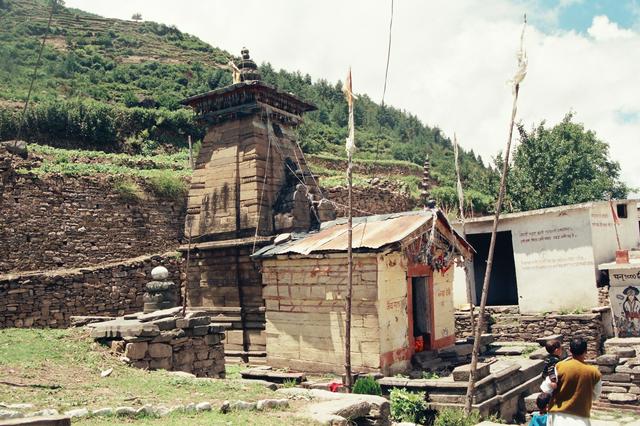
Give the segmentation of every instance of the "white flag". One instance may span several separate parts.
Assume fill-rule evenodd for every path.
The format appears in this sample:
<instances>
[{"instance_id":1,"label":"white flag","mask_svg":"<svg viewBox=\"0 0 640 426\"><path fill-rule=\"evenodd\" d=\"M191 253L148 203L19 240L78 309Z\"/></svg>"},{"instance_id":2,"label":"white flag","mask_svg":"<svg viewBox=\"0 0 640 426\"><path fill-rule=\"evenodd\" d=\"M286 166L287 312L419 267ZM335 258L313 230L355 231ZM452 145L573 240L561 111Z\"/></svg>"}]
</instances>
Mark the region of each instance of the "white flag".
<instances>
[{"instance_id":1,"label":"white flag","mask_svg":"<svg viewBox=\"0 0 640 426\"><path fill-rule=\"evenodd\" d=\"M526 26L526 15L525 18L521 34L520 43L520 47L517 56L518 64L518 68L513 78L510 82L513 86L513 90L515 91L515 87L521 83L527 74L527 70L528 60L524 46L524 38Z\"/></svg>"},{"instance_id":2,"label":"white flag","mask_svg":"<svg viewBox=\"0 0 640 426\"><path fill-rule=\"evenodd\" d=\"M349 132L348 136L346 140L346 148L347 154L351 157L355 151L354 120L354 109L353 105L355 97L352 90L352 82L351 69L350 67L343 91L347 100L349 109L349 121L348 119Z\"/></svg>"}]
</instances>

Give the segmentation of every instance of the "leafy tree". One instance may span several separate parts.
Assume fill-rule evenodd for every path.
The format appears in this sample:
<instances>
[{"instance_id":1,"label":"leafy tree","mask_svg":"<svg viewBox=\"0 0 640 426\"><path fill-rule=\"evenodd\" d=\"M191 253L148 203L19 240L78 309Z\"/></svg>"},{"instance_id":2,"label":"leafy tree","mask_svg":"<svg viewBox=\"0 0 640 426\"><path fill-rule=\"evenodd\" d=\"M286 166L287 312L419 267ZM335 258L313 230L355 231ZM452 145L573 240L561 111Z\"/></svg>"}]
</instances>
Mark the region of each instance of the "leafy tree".
<instances>
[{"instance_id":1,"label":"leafy tree","mask_svg":"<svg viewBox=\"0 0 640 426\"><path fill-rule=\"evenodd\" d=\"M620 180L620 165L610 159L608 144L598 138L593 131L585 129L583 124L573 122L573 113L568 113L562 121L551 129L545 128L544 122L530 131L526 131L522 125L518 126L521 142L514 153L508 184L508 195L514 210L527 210L612 198L625 198L630 189Z\"/></svg>"},{"instance_id":2,"label":"leafy tree","mask_svg":"<svg viewBox=\"0 0 640 426\"><path fill-rule=\"evenodd\" d=\"M139 13L134 13L131 18L132 20L137 21L141 21L142 19L142 14L138 12Z\"/></svg>"}]
</instances>

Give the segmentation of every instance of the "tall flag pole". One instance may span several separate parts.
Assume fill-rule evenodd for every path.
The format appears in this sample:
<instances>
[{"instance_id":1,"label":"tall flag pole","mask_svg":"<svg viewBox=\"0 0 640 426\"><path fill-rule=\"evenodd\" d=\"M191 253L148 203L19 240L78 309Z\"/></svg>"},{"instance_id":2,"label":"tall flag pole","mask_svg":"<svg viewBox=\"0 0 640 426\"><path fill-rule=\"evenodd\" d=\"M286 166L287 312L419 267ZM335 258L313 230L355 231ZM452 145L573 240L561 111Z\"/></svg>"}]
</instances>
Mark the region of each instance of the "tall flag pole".
<instances>
[{"instance_id":1,"label":"tall flag pole","mask_svg":"<svg viewBox=\"0 0 640 426\"><path fill-rule=\"evenodd\" d=\"M344 88L344 92L349 108L349 117L348 121L349 131L346 141L346 149L348 161L347 166L348 200L348 231L347 235L348 239L348 248L347 252L348 258L348 282L346 302L345 341L345 367L346 379L345 383L348 390L351 391L353 383L353 379L351 365L351 325L352 303L353 268L352 251L352 156L355 150L354 123L354 101L355 97L352 90L352 82L351 69L350 67Z\"/></svg>"},{"instance_id":2,"label":"tall flag pole","mask_svg":"<svg viewBox=\"0 0 640 426\"><path fill-rule=\"evenodd\" d=\"M495 249L498 224L504 197L509 166L509 160L513 131L517 109L517 103L520 85L526 75L528 61L524 47L524 37L526 26L526 15L524 15L524 21L522 31L520 38L520 48L517 56L518 64L518 68L513 78L510 82L513 89L513 102L504 162L502 172L499 193L495 208L495 213L482 290L478 321L475 332L468 386L466 395L465 412L470 413L472 406L476 376L481 334L484 326L484 316Z\"/></svg>"},{"instance_id":3,"label":"tall flag pole","mask_svg":"<svg viewBox=\"0 0 640 426\"><path fill-rule=\"evenodd\" d=\"M454 132L454 138L453 142L454 152L455 167L457 179L457 189L459 205L461 225L462 225L462 236L466 241L466 221L464 211L464 197L459 162L459 157L457 140L457 136ZM473 297L472 296L472 283L468 259L464 258L463 261L463 269L466 277L467 295L467 299L470 310L470 322L472 333L474 332L475 328Z\"/></svg>"}]
</instances>

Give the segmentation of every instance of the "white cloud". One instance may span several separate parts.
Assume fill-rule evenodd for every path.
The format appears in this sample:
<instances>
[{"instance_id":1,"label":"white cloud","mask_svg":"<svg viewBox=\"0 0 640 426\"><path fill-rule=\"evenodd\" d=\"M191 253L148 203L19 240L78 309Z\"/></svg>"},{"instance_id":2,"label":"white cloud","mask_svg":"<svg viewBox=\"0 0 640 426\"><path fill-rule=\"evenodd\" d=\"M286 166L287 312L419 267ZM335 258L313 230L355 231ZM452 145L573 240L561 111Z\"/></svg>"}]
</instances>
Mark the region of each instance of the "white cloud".
<instances>
[{"instance_id":1,"label":"white cloud","mask_svg":"<svg viewBox=\"0 0 640 426\"><path fill-rule=\"evenodd\" d=\"M427 124L438 125L450 136L455 131L461 144L488 159L505 146L512 99L510 87L506 83L513 75L523 12L540 13L532 0L523 0L518 4L503 0L484 0L434 1L404 0L395 2L393 43L386 102L416 114ZM326 1L298 0L246 0L242 2L184 0L179 6L174 1L156 0L151 8L145 0L113 0L107 3L84 0L67 0L65 4L113 17L128 18L135 12L141 12L144 18L174 25L236 55L245 44L256 61L268 61L278 68L303 71L316 78L343 79L349 66L353 68L354 90L368 93L375 101L381 98L386 56L389 2L380 0ZM639 144L640 124L637 120L620 120L620 111L638 111L640 95L640 32L622 29L603 15L595 18L587 34L560 31L544 32L534 27L528 29L526 42L529 59L529 72L522 85L518 116L528 127L542 120L555 125L570 109L577 113L576 118L610 144L613 158L622 163L624 180L640 188Z\"/></svg>"},{"instance_id":2,"label":"white cloud","mask_svg":"<svg viewBox=\"0 0 640 426\"><path fill-rule=\"evenodd\" d=\"M603 15L593 17L592 26L587 31L596 41L605 40L628 39L638 35L633 32L633 31L621 28L615 23L610 21L608 17Z\"/></svg>"}]
</instances>

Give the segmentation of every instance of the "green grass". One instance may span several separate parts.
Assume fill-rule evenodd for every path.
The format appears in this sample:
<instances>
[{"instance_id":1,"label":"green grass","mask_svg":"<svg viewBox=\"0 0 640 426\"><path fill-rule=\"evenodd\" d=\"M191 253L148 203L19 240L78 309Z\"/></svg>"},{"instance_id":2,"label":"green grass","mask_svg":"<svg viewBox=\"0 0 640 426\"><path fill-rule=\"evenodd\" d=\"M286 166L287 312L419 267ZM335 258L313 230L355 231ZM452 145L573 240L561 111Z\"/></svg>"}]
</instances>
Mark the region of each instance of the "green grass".
<instances>
[{"instance_id":1,"label":"green grass","mask_svg":"<svg viewBox=\"0 0 640 426\"><path fill-rule=\"evenodd\" d=\"M177 377L165 371L145 371L128 367L117 360L105 347L93 342L84 330L74 329L59 330L43 329L2 329L0 333L0 381L23 385L19 387L0 383L0 401L15 403L33 403L37 409L54 408L62 412L78 407L96 408L126 406L139 407L146 404L171 406L206 401L211 402L215 409L224 400L240 399L249 401L278 396L273 392L261 386L247 385L238 380L240 367L229 367L229 378L225 380L193 379ZM184 424L185 416L194 418L192 424L215 424L228 421L232 424L251 424L251 418L258 418L261 424L282 424L282 416L291 414L282 412L232 413L224 416L215 412L196 415L175 415L168 419L141 419L138 424ZM112 419L84 419L80 424L114 424ZM100 372L113 367L113 373L105 378L100 378ZM47 388L42 386L58 386L58 388ZM129 420L122 420L122 425Z\"/></svg>"}]
</instances>

